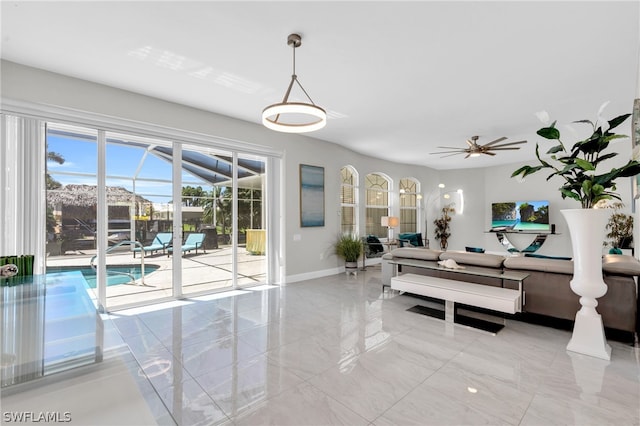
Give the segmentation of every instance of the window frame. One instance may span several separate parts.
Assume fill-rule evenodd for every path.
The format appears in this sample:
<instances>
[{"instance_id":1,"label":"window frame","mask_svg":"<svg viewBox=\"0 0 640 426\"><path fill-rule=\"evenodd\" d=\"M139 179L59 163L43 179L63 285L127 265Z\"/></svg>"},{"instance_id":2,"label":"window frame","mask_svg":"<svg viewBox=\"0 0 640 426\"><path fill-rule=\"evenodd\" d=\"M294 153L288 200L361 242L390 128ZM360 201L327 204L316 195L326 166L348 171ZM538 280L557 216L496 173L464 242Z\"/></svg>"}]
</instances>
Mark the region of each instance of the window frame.
<instances>
[{"instance_id":1,"label":"window frame","mask_svg":"<svg viewBox=\"0 0 640 426\"><path fill-rule=\"evenodd\" d=\"M383 173L377 172L373 172L365 175L365 231L366 235L373 235L382 238L388 239L388 229L380 224L380 218L384 216L390 216L391 208L391 197L393 185L392 179ZM382 204L371 204L370 201L373 198L377 199L379 198L387 201ZM384 210L376 215L370 214L374 211L379 211ZM375 175L376 181L371 181ZM375 190L375 194L371 193Z\"/></svg>"}]
</instances>

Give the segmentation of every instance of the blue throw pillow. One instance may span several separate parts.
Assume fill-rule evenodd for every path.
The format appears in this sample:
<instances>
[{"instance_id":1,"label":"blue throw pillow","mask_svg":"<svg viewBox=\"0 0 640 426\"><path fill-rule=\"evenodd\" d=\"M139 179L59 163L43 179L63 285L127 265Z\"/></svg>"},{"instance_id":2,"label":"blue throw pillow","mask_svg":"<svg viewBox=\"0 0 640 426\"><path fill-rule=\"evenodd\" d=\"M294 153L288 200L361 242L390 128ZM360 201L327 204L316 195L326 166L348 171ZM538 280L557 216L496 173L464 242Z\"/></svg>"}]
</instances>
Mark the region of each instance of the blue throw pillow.
<instances>
[{"instance_id":1,"label":"blue throw pillow","mask_svg":"<svg viewBox=\"0 0 640 426\"><path fill-rule=\"evenodd\" d=\"M551 256L529 253L525 253L524 256L527 257L539 258L544 259L563 260L572 260L572 258L571 257Z\"/></svg>"},{"instance_id":2,"label":"blue throw pillow","mask_svg":"<svg viewBox=\"0 0 640 426\"><path fill-rule=\"evenodd\" d=\"M469 252L479 253L483 253L486 251L482 248L476 247L467 247L469 246L465 247L466 251Z\"/></svg>"},{"instance_id":3,"label":"blue throw pillow","mask_svg":"<svg viewBox=\"0 0 640 426\"><path fill-rule=\"evenodd\" d=\"M415 247L421 247L424 245L423 242L422 237L420 233L400 233L397 238L398 238L401 248L407 243Z\"/></svg>"}]
</instances>

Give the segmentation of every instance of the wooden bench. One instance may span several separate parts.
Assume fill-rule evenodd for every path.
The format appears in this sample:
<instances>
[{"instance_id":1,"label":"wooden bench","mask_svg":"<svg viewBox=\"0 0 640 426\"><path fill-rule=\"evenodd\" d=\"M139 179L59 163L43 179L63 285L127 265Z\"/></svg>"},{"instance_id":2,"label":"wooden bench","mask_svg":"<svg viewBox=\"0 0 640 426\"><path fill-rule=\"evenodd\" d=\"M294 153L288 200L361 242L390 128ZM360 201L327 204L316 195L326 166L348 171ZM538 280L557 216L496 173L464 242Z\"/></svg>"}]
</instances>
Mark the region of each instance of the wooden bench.
<instances>
[{"instance_id":1,"label":"wooden bench","mask_svg":"<svg viewBox=\"0 0 640 426\"><path fill-rule=\"evenodd\" d=\"M445 300L445 321L454 322L455 310L455 303L459 303L480 308L512 314L521 311L521 294L518 290L446 279L435 277L408 273L396 276L391 278L391 288L397 290L428 297Z\"/></svg>"}]
</instances>

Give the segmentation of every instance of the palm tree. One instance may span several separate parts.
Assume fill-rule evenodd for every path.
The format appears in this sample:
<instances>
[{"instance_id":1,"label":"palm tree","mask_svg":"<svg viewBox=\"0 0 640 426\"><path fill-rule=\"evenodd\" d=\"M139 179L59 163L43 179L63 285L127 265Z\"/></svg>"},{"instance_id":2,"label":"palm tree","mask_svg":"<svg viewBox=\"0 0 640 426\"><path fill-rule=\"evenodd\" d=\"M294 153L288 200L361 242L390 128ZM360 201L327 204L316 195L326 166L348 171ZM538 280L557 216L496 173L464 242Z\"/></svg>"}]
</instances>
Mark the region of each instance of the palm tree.
<instances>
[{"instance_id":1,"label":"palm tree","mask_svg":"<svg viewBox=\"0 0 640 426\"><path fill-rule=\"evenodd\" d=\"M55 232L55 228L58 224L53 214L53 207L48 205L47 204L46 213L46 229L48 233L52 234ZM51 161L55 162L62 165L65 161L64 157L61 154L48 150L48 146L47 144L46 157L47 162ZM61 188L62 184L56 180L51 177L47 170L45 176L46 190L53 190Z\"/></svg>"},{"instance_id":2,"label":"palm tree","mask_svg":"<svg viewBox=\"0 0 640 426\"><path fill-rule=\"evenodd\" d=\"M182 198L185 205L190 206L203 206L209 203L210 193L204 190L201 186L195 187L190 186L186 186L182 188Z\"/></svg>"},{"instance_id":3,"label":"palm tree","mask_svg":"<svg viewBox=\"0 0 640 426\"><path fill-rule=\"evenodd\" d=\"M49 150L47 145L46 158L47 162L51 161L55 162L59 164L64 164L65 160L61 154ZM46 177L46 190L54 189L58 189L63 186L61 183L51 177L47 170Z\"/></svg>"}]
</instances>

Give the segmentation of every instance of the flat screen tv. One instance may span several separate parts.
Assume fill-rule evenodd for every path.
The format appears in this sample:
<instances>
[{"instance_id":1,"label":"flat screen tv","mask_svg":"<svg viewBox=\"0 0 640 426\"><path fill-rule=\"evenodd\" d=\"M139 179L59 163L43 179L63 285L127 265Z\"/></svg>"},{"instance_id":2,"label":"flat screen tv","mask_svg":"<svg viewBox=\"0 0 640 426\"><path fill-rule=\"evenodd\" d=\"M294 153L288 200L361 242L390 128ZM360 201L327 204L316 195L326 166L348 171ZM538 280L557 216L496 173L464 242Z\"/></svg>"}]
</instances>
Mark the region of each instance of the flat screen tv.
<instances>
[{"instance_id":1,"label":"flat screen tv","mask_svg":"<svg viewBox=\"0 0 640 426\"><path fill-rule=\"evenodd\" d=\"M526 232L545 232L550 231L549 212L549 201L513 201L509 202L492 203L491 208L491 231L512 231L516 232L521 231Z\"/></svg>"}]
</instances>

